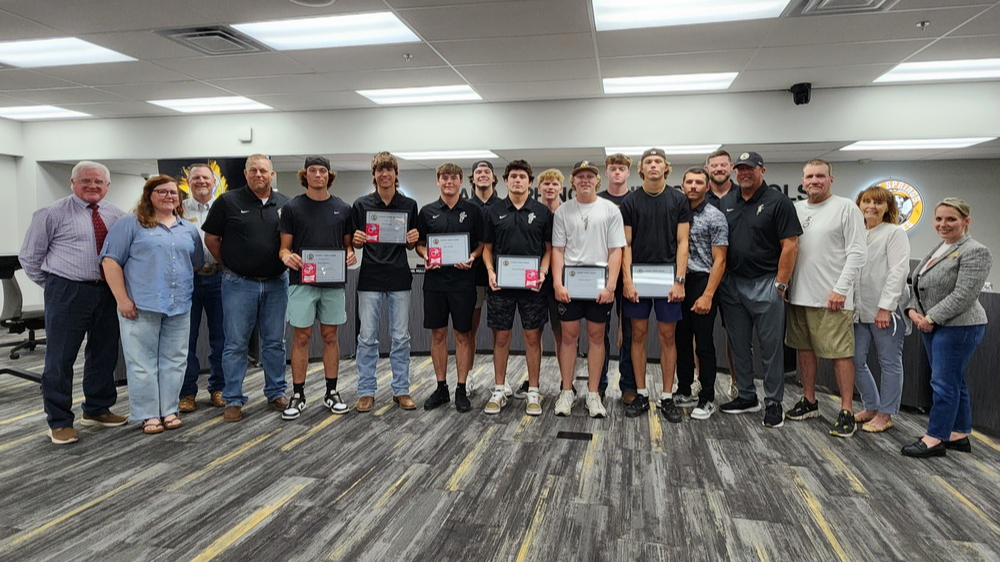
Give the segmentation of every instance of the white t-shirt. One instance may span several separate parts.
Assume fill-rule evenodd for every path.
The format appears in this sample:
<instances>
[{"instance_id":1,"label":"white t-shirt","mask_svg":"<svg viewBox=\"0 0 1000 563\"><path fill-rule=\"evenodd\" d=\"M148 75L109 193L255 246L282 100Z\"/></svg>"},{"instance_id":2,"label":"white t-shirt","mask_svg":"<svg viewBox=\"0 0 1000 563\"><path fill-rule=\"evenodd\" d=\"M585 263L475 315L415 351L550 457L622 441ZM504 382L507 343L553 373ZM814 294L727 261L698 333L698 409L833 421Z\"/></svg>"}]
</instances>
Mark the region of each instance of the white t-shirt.
<instances>
[{"instance_id":1,"label":"white t-shirt","mask_svg":"<svg viewBox=\"0 0 1000 563\"><path fill-rule=\"evenodd\" d=\"M804 233L798 237L798 254L789 289L789 302L796 305L821 308L826 308L831 290L846 296L845 309L854 310L854 285L866 261L867 251L866 229L861 211L852 200L832 194L827 200L814 205L805 200L796 201L795 208Z\"/></svg>"},{"instance_id":2,"label":"white t-shirt","mask_svg":"<svg viewBox=\"0 0 1000 563\"><path fill-rule=\"evenodd\" d=\"M609 249L622 248L626 245L622 215L617 206L604 198L598 198L595 202L588 204L581 204L575 199L560 205L555 214L552 235L552 246L557 247L565 247L565 266L608 266Z\"/></svg>"}]
</instances>

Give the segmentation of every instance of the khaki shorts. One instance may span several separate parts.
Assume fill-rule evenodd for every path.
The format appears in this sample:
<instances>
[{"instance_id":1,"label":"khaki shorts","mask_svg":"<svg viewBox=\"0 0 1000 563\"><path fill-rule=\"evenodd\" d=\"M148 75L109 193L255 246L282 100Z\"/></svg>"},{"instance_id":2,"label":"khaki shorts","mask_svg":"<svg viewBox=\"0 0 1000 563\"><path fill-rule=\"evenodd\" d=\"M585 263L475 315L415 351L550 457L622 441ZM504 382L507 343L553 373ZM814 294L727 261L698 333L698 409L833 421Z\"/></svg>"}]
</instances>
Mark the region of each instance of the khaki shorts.
<instances>
[{"instance_id":1,"label":"khaki shorts","mask_svg":"<svg viewBox=\"0 0 1000 563\"><path fill-rule=\"evenodd\" d=\"M847 310L832 312L825 308L807 307L788 304L786 308L786 325L785 344L793 349L814 351L817 357L828 359L853 358L854 352L853 311Z\"/></svg>"}]
</instances>

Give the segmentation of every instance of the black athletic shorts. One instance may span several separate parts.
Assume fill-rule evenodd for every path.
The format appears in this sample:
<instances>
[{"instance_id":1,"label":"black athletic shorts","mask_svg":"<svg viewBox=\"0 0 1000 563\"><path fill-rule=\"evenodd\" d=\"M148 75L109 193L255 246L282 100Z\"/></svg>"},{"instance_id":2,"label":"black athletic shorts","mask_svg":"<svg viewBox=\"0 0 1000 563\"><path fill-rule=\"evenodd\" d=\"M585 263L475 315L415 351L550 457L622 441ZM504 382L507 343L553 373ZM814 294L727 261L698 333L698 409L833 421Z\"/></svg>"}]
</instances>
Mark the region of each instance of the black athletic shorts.
<instances>
[{"instance_id":1,"label":"black athletic shorts","mask_svg":"<svg viewBox=\"0 0 1000 563\"><path fill-rule=\"evenodd\" d=\"M568 303L558 303L557 308L561 321L573 322L585 318L590 322L601 323L607 323L610 321L611 313L614 303L599 304L595 301L591 300L572 300Z\"/></svg>"},{"instance_id":2,"label":"black athletic shorts","mask_svg":"<svg viewBox=\"0 0 1000 563\"><path fill-rule=\"evenodd\" d=\"M487 325L490 329L504 331L513 329L515 310L520 313L522 328L526 330L542 329L548 319L548 300L546 295L538 292L519 290L502 290L498 292L489 292L487 296Z\"/></svg>"},{"instance_id":3,"label":"black athletic shorts","mask_svg":"<svg viewBox=\"0 0 1000 563\"><path fill-rule=\"evenodd\" d=\"M467 291L441 292L423 290L424 306L424 328L429 329L444 328L448 326L448 319L450 314L452 321L452 326L456 332L469 332L472 328L472 318L477 298L475 290Z\"/></svg>"}]
</instances>

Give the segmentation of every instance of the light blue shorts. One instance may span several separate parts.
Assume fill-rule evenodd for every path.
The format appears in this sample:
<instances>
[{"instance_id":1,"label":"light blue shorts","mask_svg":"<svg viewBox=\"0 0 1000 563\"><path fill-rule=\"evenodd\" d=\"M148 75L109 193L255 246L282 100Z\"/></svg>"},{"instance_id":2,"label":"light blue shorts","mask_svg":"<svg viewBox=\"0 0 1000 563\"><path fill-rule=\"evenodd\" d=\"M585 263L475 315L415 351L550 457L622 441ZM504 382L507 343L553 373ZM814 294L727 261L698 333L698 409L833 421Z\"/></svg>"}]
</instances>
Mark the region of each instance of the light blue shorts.
<instances>
[{"instance_id":1,"label":"light blue shorts","mask_svg":"<svg viewBox=\"0 0 1000 563\"><path fill-rule=\"evenodd\" d=\"M290 285L288 291L288 302L286 312L286 319L294 328L311 328L317 318L323 325L343 325L346 321L346 305L345 290L341 288L323 288L306 285Z\"/></svg>"}]
</instances>

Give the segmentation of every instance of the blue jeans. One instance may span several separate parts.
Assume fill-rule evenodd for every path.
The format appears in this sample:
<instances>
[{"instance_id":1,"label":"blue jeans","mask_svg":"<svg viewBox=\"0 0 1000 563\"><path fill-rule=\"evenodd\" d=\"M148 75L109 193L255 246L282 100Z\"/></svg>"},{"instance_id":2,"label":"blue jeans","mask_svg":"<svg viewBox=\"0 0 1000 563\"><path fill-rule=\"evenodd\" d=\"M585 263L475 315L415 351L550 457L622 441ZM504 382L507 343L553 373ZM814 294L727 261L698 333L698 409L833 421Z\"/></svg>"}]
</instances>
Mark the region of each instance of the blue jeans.
<instances>
[{"instance_id":1,"label":"blue jeans","mask_svg":"<svg viewBox=\"0 0 1000 563\"><path fill-rule=\"evenodd\" d=\"M884 329L877 328L874 323L854 323L855 351L854 359L855 373L855 381L865 410L891 415L898 413L901 398L903 379L902 355L905 332L903 320L894 313L890 325ZM874 378L867 364L868 352L873 342L876 350L881 373L881 389L876 384Z\"/></svg>"},{"instance_id":2,"label":"blue jeans","mask_svg":"<svg viewBox=\"0 0 1000 563\"><path fill-rule=\"evenodd\" d=\"M44 288L44 310L46 330L45 361L41 382L43 401L49 427L55 429L73 426L72 393L75 362L85 337L87 341L82 380L84 399L81 411L92 416L108 413L117 400L114 372L117 366L119 333L115 299L106 283L73 281L51 274L46 277Z\"/></svg>"},{"instance_id":3,"label":"blue jeans","mask_svg":"<svg viewBox=\"0 0 1000 563\"><path fill-rule=\"evenodd\" d=\"M130 421L136 422L177 413L179 393L186 367L190 313L169 316L159 313L139 310L137 318L130 320L119 315L120 335L127 373L130 405Z\"/></svg>"},{"instance_id":4,"label":"blue jeans","mask_svg":"<svg viewBox=\"0 0 1000 563\"><path fill-rule=\"evenodd\" d=\"M225 343L222 361L225 383L223 398L228 406L243 406L249 398L243 394L243 383L247 368L250 337L256 325L261 341L260 358L264 372L264 394L268 401L272 401L284 395L286 387L285 370L285 348L284 335L288 280L287 273L277 278L259 281L243 277L229 271L223 271L222 302L224 313L224 323Z\"/></svg>"},{"instance_id":5,"label":"blue jeans","mask_svg":"<svg viewBox=\"0 0 1000 563\"><path fill-rule=\"evenodd\" d=\"M374 292L370 291L357 291L360 326L356 356L356 363L358 371L358 396L374 396L377 389L376 366L379 355L378 331L383 301L387 303L389 319L389 329L391 338L390 363L392 371L392 388L394 397L409 394L409 374L410 350L409 315L411 291Z\"/></svg>"},{"instance_id":6,"label":"blue jeans","mask_svg":"<svg viewBox=\"0 0 1000 563\"><path fill-rule=\"evenodd\" d=\"M929 417L927 435L943 441L949 440L952 432L967 434L972 431L972 416L966 379L966 367L984 335L986 325L973 325L971 326L936 326L932 332L922 334L924 344L932 371L931 382L933 393L933 402Z\"/></svg>"},{"instance_id":7,"label":"blue jeans","mask_svg":"<svg viewBox=\"0 0 1000 563\"><path fill-rule=\"evenodd\" d=\"M179 396L196 396L198 389L198 381L201 369L197 354L197 348L203 309L206 317L210 345L208 391L222 391L225 383L222 365L222 358L225 341L223 322L223 309L221 296L222 276L221 272L208 276L195 274L190 321L190 335L188 349L187 367Z\"/></svg>"},{"instance_id":8,"label":"blue jeans","mask_svg":"<svg viewBox=\"0 0 1000 563\"><path fill-rule=\"evenodd\" d=\"M618 386L620 391L637 391L631 356L632 325L629 319L624 319L622 313L622 300L621 285L615 293L616 312L622 333L622 343L619 349L619 377ZM606 353L599 383L599 391L605 391L608 385L608 374L610 354ZM610 327L612 323L608 322L605 326L604 344L606 352L611 349Z\"/></svg>"}]
</instances>

